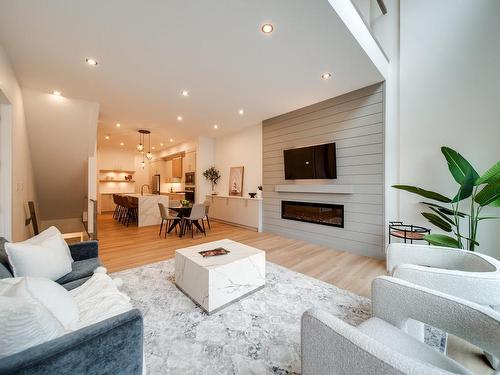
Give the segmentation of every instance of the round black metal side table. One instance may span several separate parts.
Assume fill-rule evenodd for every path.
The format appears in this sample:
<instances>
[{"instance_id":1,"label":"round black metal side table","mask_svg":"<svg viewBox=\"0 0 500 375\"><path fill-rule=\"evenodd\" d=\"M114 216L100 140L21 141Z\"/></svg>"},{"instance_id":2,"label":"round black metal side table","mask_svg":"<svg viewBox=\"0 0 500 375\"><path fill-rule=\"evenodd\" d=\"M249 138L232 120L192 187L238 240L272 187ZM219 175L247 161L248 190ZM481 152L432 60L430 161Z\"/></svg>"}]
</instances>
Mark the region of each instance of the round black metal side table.
<instances>
[{"instance_id":1,"label":"round black metal side table","mask_svg":"<svg viewBox=\"0 0 500 375\"><path fill-rule=\"evenodd\" d=\"M425 227L408 224L398 221L389 222L389 243L391 243L391 237L403 239L405 244L409 240L412 245L414 241L420 240L425 241L424 236L431 233L431 230Z\"/></svg>"}]
</instances>

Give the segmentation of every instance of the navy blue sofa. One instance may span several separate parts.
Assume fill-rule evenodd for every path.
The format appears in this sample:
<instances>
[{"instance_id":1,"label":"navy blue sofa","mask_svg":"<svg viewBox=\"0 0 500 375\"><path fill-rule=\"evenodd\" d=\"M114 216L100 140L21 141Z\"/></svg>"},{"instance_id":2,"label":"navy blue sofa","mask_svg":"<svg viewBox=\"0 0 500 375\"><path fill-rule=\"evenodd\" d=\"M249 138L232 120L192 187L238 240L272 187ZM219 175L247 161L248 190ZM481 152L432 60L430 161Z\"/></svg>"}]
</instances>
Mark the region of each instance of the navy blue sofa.
<instances>
[{"instance_id":1,"label":"navy blue sofa","mask_svg":"<svg viewBox=\"0 0 500 375\"><path fill-rule=\"evenodd\" d=\"M142 374L143 366L143 321L141 313L136 308L127 312L73 332L7 357L0 358L0 374L35 374L39 375L68 374L87 374L91 375L112 374L126 374L137 375ZM98 255L98 241L88 241L69 245L73 259L72 272L56 281L69 290L73 289L82 284L91 277L95 268L101 265ZM5 239L0 238L0 279L9 277L13 277L4 248Z\"/></svg>"}]
</instances>

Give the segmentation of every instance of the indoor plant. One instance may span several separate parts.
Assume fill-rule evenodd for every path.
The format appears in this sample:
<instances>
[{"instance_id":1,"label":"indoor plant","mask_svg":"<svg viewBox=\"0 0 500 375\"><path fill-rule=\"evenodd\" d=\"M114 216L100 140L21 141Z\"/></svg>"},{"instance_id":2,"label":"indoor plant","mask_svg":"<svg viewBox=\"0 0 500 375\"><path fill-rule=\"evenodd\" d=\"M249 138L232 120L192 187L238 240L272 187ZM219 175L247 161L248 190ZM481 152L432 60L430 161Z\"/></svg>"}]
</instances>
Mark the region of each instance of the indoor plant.
<instances>
[{"instance_id":1,"label":"indoor plant","mask_svg":"<svg viewBox=\"0 0 500 375\"><path fill-rule=\"evenodd\" d=\"M213 166L203 172L203 176L209 181L211 182L212 194L212 195L216 194L214 191L215 186L221 177L219 170Z\"/></svg>"},{"instance_id":2,"label":"indoor plant","mask_svg":"<svg viewBox=\"0 0 500 375\"><path fill-rule=\"evenodd\" d=\"M261 185L260 185L256 188L258 189L257 192L257 196L258 198L262 198L262 191L263 189Z\"/></svg>"},{"instance_id":3,"label":"indoor plant","mask_svg":"<svg viewBox=\"0 0 500 375\"><path fill-rule=\"evenodd\" d=\"M476 241L479 222L483 220L496 219L496 217L490 217L480 216L481 210L487 206L500 207L500 161L497 162L481 176L464 157L449 147L442 147L441 150L448 164L449 171L459 186L457 194L452 198L447 197L439 193L408 185L394 185L393 187L410 192L439 203L421 202L427 205L433 212L422 212L423 216L432 224L446 232L453 233L454 237L441 234L431 234L424 236L425 240L434 245L466 249L473 251L480 244ZM468 236L463 235L461 231L462 220L468 221ZM460 211L460 205L467 198L471 199L464 204L471 207L466 212Z\"/></svg>"}]
</instances>

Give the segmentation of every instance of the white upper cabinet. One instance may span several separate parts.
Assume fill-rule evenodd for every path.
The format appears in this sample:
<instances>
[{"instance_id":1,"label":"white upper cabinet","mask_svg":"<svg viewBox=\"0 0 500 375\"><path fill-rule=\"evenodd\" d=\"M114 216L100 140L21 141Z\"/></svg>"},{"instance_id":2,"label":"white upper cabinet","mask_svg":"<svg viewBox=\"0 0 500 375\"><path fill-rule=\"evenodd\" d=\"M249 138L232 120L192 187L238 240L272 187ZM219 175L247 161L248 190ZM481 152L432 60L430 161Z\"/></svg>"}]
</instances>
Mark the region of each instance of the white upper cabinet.
<instances>
[{"instance_id":1,"label":"white upper cabinet","mask_svg":"<svg viewBox=\"0 0 500 375\"><path fill-rule=\"evenodd\" d=\"M196 168L196 153L197 152L193 151L192 152L188 152L186 153L184 158L183 165L184 173L189 172L195 172Z\"/></svg>"}]
</instances>

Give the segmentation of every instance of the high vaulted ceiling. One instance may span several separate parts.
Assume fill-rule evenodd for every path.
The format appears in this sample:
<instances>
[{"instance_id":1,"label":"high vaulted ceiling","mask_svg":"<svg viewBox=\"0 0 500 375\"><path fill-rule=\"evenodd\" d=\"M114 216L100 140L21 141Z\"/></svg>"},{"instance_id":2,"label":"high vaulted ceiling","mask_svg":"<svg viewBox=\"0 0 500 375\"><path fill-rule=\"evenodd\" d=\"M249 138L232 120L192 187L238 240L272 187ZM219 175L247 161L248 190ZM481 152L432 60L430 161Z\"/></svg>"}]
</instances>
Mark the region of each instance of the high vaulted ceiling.
<instances>
[{"instance_id":1,"label":"high vaulted ceiling","mask_svg":"<svg viewBox=\"0 0 500 375\"><path fill-rule=\"evenodd\" d=\"M6 50L22 86L47 92L58 89L66 96L100 103L99 142L115 146L121 142L132 148L138 140L136 129L145 128L152 130L152 142L158 149L160 141L169 146L169 137L176 143L201 135L214 136L234 131L271 117L383 80L374 66L326 0L148 0L86 0L78 1L56 0L0 0L0 42ZM276 27L272 35L264 35L259 27L268 21ZM90 67L85 62L86 57L95 58L99 63L97 67ZM332 72L331 80L321 80L322 72ZM180 95L184 88L191 94L187 98ZM238 109L244 109L244 115L238 115ZM213 124L219 124L219 129L213 130ZM109 141L103 140L106 134L110 135ZM176 121L180 114L183 122Z\"/></svg>"}]
</instances>

